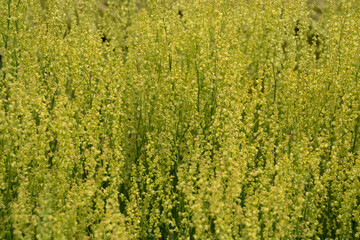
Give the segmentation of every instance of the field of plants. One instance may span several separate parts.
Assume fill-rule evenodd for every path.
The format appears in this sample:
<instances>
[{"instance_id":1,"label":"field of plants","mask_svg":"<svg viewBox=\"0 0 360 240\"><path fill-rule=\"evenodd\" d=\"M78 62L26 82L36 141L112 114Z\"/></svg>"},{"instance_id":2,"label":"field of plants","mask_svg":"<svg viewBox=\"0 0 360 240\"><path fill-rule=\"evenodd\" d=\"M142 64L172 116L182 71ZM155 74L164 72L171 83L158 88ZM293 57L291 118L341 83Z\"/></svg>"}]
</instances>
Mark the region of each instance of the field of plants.
<instances>
[{"instance_id":1,"label":"field of plants","mask_svg":"<svg viewBox=\"0 0 360 240\"><path fill-rule=\"evenodd\" d=\"M205 239L320 239L360 239L360 0L352 0L70 0L0 0L0 239Z\"/></svg>"}]
</instances>

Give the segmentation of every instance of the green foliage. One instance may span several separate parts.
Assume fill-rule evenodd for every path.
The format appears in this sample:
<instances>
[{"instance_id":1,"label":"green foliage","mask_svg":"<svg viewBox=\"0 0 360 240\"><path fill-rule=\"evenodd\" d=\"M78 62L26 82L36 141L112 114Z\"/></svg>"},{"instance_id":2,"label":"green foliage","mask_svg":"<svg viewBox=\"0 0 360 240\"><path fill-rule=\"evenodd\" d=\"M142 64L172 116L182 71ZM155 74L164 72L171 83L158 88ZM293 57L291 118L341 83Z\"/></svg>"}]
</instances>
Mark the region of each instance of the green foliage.
<instances>
[{"instance_id":1,"label":"green foliage","mask_svg":"<svg viewBox=\"0 0 360 240\"><path fill-rule=\"evenodd\" d=\"M1 0L0 12L0 239L356 239L360 238L360 160L359 156L360 94L360 6L359 1L209 0L159 0L155 1L133 0L122 1L102 0Z\"/></svg>"}]
</instances>

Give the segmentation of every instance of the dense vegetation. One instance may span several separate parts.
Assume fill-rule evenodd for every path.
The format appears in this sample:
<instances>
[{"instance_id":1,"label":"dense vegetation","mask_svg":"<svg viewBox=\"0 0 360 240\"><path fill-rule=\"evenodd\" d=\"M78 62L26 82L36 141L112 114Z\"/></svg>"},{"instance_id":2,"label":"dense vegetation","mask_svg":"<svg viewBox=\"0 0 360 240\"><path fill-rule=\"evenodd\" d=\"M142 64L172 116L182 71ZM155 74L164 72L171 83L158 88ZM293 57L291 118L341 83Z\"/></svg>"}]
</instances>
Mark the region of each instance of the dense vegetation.
<instances>
[{"instance_id":1,"label":"dense vegetation","mask_svg":"<svg viewBox=\"0 0 360 240\"><path fill-rule=\"evenodd\" d=\"M247 0L76 0L0 0L0 239L360 239L360 160L359 156L360 94L360 5L358 0L325 1Z\"/></svg>"}]
</instances>

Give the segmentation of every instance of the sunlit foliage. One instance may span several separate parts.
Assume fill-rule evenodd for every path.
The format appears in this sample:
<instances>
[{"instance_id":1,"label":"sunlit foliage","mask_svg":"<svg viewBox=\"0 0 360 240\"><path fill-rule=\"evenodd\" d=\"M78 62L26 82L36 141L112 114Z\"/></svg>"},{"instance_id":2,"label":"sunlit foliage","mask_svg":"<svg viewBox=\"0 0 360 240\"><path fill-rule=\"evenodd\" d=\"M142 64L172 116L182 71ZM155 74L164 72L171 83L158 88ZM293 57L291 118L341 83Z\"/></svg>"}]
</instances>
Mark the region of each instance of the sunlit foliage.
<instances>
[{"instance_id":1,"label":"sunlit foliage","mask_svg":"<svg viewBox=\"0 0 360 240\"><path fill-rule=\"evenodd\" d=\"M0 239L360 239L360 160L359 156L360 94L360 9L358 0L321 1L255 0L76 0L1 0L0 13Z\"/></svg>"}]
</instances>

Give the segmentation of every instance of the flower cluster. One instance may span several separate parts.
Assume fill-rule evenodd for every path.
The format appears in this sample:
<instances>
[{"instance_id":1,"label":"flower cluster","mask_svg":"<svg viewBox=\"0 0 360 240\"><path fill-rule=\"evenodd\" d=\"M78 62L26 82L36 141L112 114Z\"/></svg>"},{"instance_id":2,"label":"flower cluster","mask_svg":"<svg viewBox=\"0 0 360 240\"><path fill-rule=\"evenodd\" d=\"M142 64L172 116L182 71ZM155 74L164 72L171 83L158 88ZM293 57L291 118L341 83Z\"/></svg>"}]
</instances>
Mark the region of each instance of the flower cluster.
<instances>
[{"instance_id":1,"label":"flower cluster","mask_svg":"<svg viewBox=\"0 0 360 240\"><path fill-rule=\"evenodd\" d=\"M126 1L104 0L4 0L0 9L0 239L360 239L360 233L360 85L360 5L358 0L325 1L201 0L130 0Z\"/></svg>"}]
</instances>

